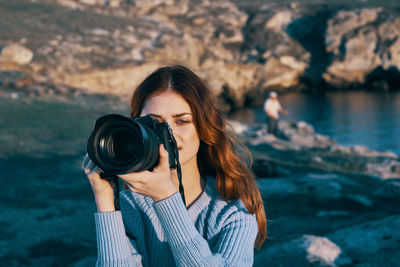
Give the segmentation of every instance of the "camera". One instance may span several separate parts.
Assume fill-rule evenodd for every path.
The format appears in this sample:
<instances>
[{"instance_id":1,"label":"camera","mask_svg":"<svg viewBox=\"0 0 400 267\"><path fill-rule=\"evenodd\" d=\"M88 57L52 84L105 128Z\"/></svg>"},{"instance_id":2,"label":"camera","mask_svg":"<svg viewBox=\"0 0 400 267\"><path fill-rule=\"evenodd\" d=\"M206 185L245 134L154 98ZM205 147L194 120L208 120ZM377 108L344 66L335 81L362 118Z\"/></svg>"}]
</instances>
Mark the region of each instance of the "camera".
<instances>
[{"instance_id":1,"label":"camera","mask_svg":"<svg viewBox=\"0 0 400 267\"><path fill-rule=\"evenodd\" d=\"M159 159L159 145L163 144L169 155L169 163L171 169L175 169L179 163L179 159L177 145L170 126L165 122L160 122L149 115L133 119L119 114L108 114L97 119L93 130L87 142L87 151L90 158L100 169L106 175L113 175L124 174L132 172L139 172L145 170L151 170L158 165Z\"/></svg>"}]
</instances>

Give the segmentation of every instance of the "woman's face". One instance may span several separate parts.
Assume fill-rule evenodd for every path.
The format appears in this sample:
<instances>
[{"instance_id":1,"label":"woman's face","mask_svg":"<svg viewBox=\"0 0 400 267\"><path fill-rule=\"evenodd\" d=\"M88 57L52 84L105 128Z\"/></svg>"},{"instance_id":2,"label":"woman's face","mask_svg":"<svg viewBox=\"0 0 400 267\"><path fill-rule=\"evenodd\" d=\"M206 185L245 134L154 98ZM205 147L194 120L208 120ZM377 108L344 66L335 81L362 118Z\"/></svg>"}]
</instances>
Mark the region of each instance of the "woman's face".
<instances>
[{"instance_id":1,"label":"woman's face","mask_svg":"<svg viewBox=\"0 0 400 267\"><path fill-rule=\"evenodd\" d=\"M170 125L177 143L179 154L179 161L182 166L187 165L197 166L197 153L199 149L200 141L193 120L193 115L189 105L182 96L172 91L168 91L157 95L149 97L144 103L141 116L150 115L161 122L164 121Z\"/></svg>"}]
</instances>

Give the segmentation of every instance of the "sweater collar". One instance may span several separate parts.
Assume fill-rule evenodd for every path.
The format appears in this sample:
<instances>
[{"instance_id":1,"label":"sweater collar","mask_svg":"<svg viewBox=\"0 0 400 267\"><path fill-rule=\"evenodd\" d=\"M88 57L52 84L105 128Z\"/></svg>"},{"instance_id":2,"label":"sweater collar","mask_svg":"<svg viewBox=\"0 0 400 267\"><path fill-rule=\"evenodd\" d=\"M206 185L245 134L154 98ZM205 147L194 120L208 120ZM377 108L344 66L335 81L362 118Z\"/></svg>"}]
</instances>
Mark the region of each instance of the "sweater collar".
<instances>
[{"instance_id":1,"label":"sweater collar","mask_svg":"<svg viewBox=\"0 0 400 267\"><path fill-rule=\"evenodd\" d=\"M215 189L215 179L211 177L204 177L205 181L205 185L203 190L201 194L199 196L187 209L190 217L193 222L195 222L197 218L200 213L210 202L214 193Z\"/></svg>"}]
</instances>

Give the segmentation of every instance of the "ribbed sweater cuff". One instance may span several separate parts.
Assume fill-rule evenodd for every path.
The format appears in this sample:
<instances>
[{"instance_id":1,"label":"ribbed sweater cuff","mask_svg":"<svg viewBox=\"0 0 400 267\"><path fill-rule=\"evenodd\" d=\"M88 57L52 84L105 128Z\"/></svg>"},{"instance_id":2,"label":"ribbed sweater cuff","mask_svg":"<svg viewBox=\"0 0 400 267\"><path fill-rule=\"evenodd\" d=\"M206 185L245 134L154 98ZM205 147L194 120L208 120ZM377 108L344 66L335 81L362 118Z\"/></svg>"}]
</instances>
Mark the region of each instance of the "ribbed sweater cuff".
<instances>
[{"instance_id":1,"label":"ribbed sweater cuff","mask_svg":"<svg viewBox=\"0 0 400 267\"><path fill-rule=\"evenodd\" d=\"M122 216L120 211L114 211L116 212L95 213L95 219L97 238L98 255L99 259L103 262L110 262L116 259L126 259L130 254L130 248L128 238L126 237L124 224L123 223Z\"/></svg>"},{"instance_id":2,"label":"ribbed sweater cuff","mask_svg":"<svg viewBox=\"0 0 400 267\"><path fill-rule=\"evenodd\" d=\"M192 240L198 234L197 230L194 225L190 218L187 210L181 198L181 196L178 192L166 199L160 201L153 204L155 211L167 236L168 240L170 244L177 247L181 244Z\"/></svg>"}]
</instances>

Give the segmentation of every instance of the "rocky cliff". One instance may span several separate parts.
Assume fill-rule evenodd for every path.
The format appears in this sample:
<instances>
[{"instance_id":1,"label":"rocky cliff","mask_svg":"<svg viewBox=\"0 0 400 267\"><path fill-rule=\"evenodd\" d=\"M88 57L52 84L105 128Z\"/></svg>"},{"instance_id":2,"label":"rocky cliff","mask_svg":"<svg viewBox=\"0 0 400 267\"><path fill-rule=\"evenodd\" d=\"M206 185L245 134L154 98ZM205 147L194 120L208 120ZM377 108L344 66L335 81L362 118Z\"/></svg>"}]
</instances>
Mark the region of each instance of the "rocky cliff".
<instances>
[{"instance_id":1,"label":"rocky cliff","mask_svg":"<svg viewBox=\"0 0 400 267\"><path fill-rule=\"evenodd\" d=\"M350 88L366 88L382 90L399 89L400 47L400 8L391 6L370 6L311 4L297 2L276 4L269 1L207 0L200 1L178 0L161 1L157 0L30 0L10 1L0 0L0 82L3 88L15 88L23 91L25 87L35 85L39 92L29 92L35 94L62 93L72 88L76 92L108 94L127 97L141 80L157 67L167 64L184 64L190 67L208 82L225 101L228 109L249 105L259 105L268 91L345 89Z\"/></svg>"},{"instance_id":2,"label":"rocky cliff","mask_svg":"<svg viewBox=\"0 0 400 267\"><path fill-rule=\"evenodd\" d=\"M230 121L231 129L250 150L254 159L253 170L258 177L272 177L277 175L277 166L294 170L311 171L317 171L337 173L344 175L366 177L382 179L400 179L400 163L399 156L392 152L379 152L373 151L364 146L359 145L355 146L344 146L339 144L334 140L326 136L316 133L311 125L304 122L299 122L290 124L283 121L279 123L279 133L278 138L268 133L265 124L244 125L237 121Z\"/></svg>"}]
</instances>

